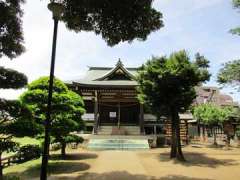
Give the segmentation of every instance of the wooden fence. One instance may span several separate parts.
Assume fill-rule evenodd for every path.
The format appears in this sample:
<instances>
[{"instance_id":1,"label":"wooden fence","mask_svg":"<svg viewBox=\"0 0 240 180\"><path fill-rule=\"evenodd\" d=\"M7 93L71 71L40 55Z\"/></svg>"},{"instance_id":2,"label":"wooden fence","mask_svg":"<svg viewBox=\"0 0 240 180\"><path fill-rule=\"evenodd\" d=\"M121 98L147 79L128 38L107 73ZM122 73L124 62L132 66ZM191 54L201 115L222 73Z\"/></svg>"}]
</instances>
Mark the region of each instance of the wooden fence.
<instances>
[{"instance_id":1,"label":"wooden fence","mask_svg":"<svg viewBox=\"0 0 240 180\"><path fill-rule=\"evenodd\" d=\"M14 155L10 156L2 158L2 163L3 167L5 167L10 166L10 165L22 160L23 159L19 156L17 155Z\"/></svg>"}]
</instances>

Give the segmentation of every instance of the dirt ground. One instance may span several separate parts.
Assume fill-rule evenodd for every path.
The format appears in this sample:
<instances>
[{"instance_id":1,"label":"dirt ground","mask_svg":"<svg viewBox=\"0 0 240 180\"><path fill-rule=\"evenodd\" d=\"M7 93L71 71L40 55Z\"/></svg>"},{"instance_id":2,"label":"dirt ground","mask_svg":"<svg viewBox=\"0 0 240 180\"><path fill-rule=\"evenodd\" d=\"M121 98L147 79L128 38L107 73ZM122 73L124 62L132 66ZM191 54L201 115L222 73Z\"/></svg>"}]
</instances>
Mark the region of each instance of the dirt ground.
<instances>
[{"instance_id":1,"label":"dirt ground","mask_svg":"<svg viewBox=\"0 0 240 180\"><path fill-rule=\"evenodd\" d=\"M169 159L169 148L162 148L145 151L89 151L83 150L74 152L69 156L67 161L71 162L75 162L75 168L67 169L63 170L60 174L51 175L51 180L106 180L191 180L240 180L240 149L225 150L221 149L192 147L188 146L183 149L187 162L181 163Z\"/></svg>"}]
</instances>

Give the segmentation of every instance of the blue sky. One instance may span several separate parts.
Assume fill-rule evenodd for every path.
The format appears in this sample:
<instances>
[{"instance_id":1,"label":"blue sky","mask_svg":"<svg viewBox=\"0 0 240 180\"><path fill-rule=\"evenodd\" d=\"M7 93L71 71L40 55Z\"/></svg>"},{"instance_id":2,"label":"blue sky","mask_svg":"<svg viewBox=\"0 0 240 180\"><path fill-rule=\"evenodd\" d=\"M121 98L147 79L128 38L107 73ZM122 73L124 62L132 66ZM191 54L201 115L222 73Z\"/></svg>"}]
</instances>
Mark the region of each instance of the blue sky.
<instances>
[{"instance_id":1,"label":"blue sky","mask_svg":"<svg viewBox=\"0 0 240 180\"><path fill-rule=\"evenodd\" d=\"M240 12L233 8L230 0L154 0L154 7L162 12L165 26L158 31L150 34L147 40L143 42L135 40L131 43L121 43L113 47L108 47L106 43L98 36L93 33L82 32L77 34L75 32L69 31L65 28L64 24L60 23L58 37L56 64L56 68L55 72L56 76L63 80L82 78L87 69L87 66L114 66L119 58L121 59L126 66L134 67L140 65L153 56L169 55L172 52L184 49L188 52L191 57L198 51L211 61L210 71L212 75L211 81L206 84L216 87L216 75L222 63L232 60L240 58L240 36L235 36L229 33L230 29L240 25ZM0 65L3 66L16 69L26 74L30 81L44 75L48 75L49 71L52 39L53 23L50 12L47 10L46 1L32 1L28 0L24 7L25 14L23 20L23 26L25 39L26 53L13 60L2 58ZM13 90L0 90L0 96L11 99L18 97L22 90L15 91ZM231 95L238 101L240 101L240 97L237 92ZM233 92L229 87L221 90L226 93Z\"/></svg>"}]
</instances>

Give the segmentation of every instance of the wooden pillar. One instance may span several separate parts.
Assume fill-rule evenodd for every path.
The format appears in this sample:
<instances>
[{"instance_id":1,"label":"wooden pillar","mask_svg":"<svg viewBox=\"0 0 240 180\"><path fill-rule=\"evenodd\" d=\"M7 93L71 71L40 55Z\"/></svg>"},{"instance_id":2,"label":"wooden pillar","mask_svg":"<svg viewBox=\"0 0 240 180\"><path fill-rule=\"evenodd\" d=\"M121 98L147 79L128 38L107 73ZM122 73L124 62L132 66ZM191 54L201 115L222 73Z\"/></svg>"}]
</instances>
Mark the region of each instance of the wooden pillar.
<instances>
[{"instance_id":1,"label":"wooden pillar","mask_svg":"<svg viewBox=\"0 0 240 180\"><path fill-rule=\"evenodd\" d=\"M189 136L188 125L188 121L186 120L185 119L186 132L186 143L188 146L189 143L189 139L190 141Z\"/></svg>"},{"instance_id":2,"label":"wooden pillar","mask_svg":"<svg viewBox=\"0 0 240 180\"><path fill-rule=\"evenodd\" d=\"M157 133L157 126L156 125L152 126L154 127L154 135L158 134Z\"/></svg>"},{"instance_id":3,"label":"wooden pillar","mask_svg":"<svg viewBox=\"0 0 240 180\"><path fill-rule=\"evenodd\" d=\"M120 115L121 117L121 112L120 107L121 109L120 105L120 101L118 104L118 128L120 128L120 117L121 119Z\"/></svg>"},{"instance_id":4,"label":"wooden pillar","mask_svg":"<svg viewBox=\"0 0 240 180\"><path fill-rule=\"evenodd\" d=\"M98 95L96 90L95 89L94 96L94 125L93 134L97 134L98 126Z\"/></svg>"},{"instance_id":5,"label":"wooden pillar","mask_svg":"<svg viewBox=\"0 0 240 180\"><path fill-rule=\"evenodd\" d=\"M139 122L140 128L140 132L143 136L145 134L144 125L144 112L143 105L144 104L140 103L140 117Z\"/></svg>"}]
</instances>

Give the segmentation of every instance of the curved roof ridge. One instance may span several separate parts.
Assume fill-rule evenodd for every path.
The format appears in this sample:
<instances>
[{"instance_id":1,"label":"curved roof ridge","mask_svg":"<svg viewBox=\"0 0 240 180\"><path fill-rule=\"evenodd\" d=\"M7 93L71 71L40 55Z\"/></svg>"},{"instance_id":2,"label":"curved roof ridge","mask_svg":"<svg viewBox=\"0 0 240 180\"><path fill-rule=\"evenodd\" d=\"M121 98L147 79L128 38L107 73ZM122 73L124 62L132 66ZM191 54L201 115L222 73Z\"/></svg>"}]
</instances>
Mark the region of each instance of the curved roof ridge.
<instances>
[{"instance_id":1,"label":"curved roof ridge","mask_svg":"<svg viewBox=\"0 0 240 180\"><path fill-rule=\"evenodd\" d=\"M100 80L100 81L104 80L108 77L115 73L118 69L120 69L130 78L128 79L132 79L136 78L126 69L128 68L125 68L121 60L119 59L115 67L111 69L111 70L101 77L96 79L95 80L95 81Z\"/></svg>"}]
</instances>

